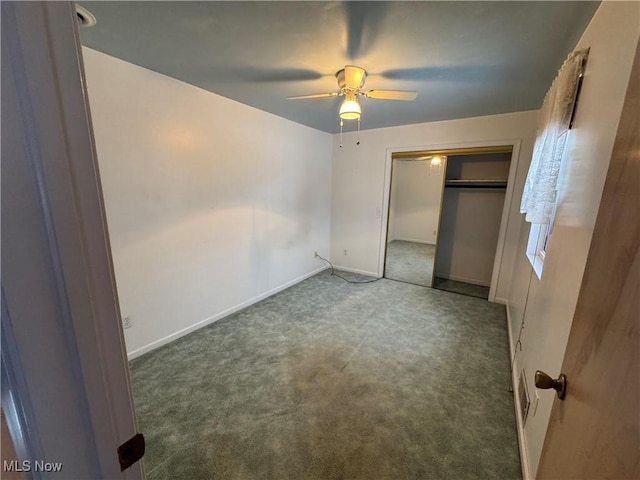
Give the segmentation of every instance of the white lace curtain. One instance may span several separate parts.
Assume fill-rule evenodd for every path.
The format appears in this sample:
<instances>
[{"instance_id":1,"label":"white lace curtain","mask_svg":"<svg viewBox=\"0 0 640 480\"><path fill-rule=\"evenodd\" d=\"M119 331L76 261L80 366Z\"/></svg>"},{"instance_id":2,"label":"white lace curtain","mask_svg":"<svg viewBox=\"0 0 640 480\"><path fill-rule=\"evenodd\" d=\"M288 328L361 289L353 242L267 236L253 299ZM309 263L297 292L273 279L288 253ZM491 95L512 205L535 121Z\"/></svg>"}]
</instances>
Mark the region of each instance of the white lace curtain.
<instances>
[{"instance_id":1,"label":"white lace curtain","mask_svg":"<svg viewBox=\"0 0 640 480\"><path fill-rule=\"evenodd\" d=\"M577 88L581 71L588 54L588 49L572 52L565 61L546 95L539 114L536 139L531 163L523 192L520 211L526 214L526 221L541 224L549 224L555 202L557 181L572 113L576 98Z\"/></svg>"}]
</instances>

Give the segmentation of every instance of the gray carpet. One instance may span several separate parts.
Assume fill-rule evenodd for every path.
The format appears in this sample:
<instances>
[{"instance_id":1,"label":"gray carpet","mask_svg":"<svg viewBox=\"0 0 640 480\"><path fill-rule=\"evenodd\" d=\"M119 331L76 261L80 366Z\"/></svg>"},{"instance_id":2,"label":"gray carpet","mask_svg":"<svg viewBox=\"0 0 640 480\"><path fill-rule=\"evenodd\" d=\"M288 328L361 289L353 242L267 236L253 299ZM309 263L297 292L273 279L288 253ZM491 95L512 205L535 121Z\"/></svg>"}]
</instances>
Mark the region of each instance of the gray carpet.
<instances>
[{"instance_id":1,"label":"gray carpet","mask_svg":"<svg viewBox=\"0 0 640 480\"><path fill-rule=\"evenodd\" d=\"M397 240L387 243L384 277L389 279L396 280L423 286L432 286L433 268L434 263L435 245Z\"/></svg>"},{"instance_id":2,"label":"gray carpet","mask_svg":"<svg viewBox=\"0 0 640 480\"><path fill-rule=\"evenodd\" d=\"M149 480L166 479L521 479L512 396L508 391L510 382L505 307L478 299L384 279L367 285L351 285L324 272L240 312L130 362L140 430L147 439L146 470Z\"/></svg>"},{"instance_id":3,"label":"gray carpet","mask_svg":"<svg viewBox=\"0 0 640 480\"><path fill-rule=\"evenodd\" d=\"M479 298L488 299L489 295L490 287L462 282L438 277L434 277L433 288L475 297Z\"/></svg>"}]
</instances>

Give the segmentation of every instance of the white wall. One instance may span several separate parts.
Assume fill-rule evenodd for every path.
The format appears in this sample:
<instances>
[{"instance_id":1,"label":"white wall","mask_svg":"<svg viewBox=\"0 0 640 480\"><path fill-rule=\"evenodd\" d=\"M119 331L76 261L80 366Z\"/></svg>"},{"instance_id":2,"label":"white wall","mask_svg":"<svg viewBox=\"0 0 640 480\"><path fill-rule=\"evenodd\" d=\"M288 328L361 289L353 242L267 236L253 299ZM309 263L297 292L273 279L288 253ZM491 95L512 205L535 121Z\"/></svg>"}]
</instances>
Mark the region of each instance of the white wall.
<instances>
[{"instance_id":1,"label":"white wall","mask_svg":"<svg viewBox=\"0 0 640 480\"><path fill-rule=\"evenodd\" d=\"M424 150L432 148L449 148L465 146L486 146L505 141L516 141L519 146L519 158L526 160L517 163L513 184L517 192L522 190L533 146L537 111L524 112L367 130L360 133L361 143L356 146L356 136L352 133L345 133L343 141L343 148L339 148L339 136L334 135L333 154L331 216L331 259L338 267L374 275L380 271L380 249L385 238L381 233L383 226L386 164L389 150ZM509 207L507 235L512 240L506 243L496 291L496 300L505 301L508 294L519 229L519 196Z\"/></svg>"},{"instance_id":2,"label":"white wall","mask_svg":"<svg viewBox=\"0 0 640 480\"><path fill-rule=\"evenodd\" d=\"M323 262L313 257L314 250L327 257L329 249L331 158L331 136L84 47L83 53L122 314L130 317L134 326L125 332L128 353L133 357L235 310L324 268Z\"/></svg>"},{"instance_id":3,"label":"white wall","mask_svg":"<svg viewBox=\"0 0 640 480\"><path fill-rule=\"evenodd\" d=\"M393 165L389 222L389 241L396 240L402 240L421 243L435 244L440 212L444 166L431 166L429 161L407 161L395 159Z\"/></svg>"},{"instance_id":4,"label":"white wall","mask_svg":"<svg viewBox=\"0 0 640 480\"><path fill-rule=\"evenodd\" d=\"M518 251L508 305L512 334L511 341L514 345L524 316L524 327L521 338L523 349L517 351L515 372L525 369L532 399L532 407L524 431L527 465L531 477L535 477L554 396L551 391L538 391L540 402L535 409L535 391L532 380L536 369L540 369L555 377L560 371L573 317L605 179L632 65L640 28L640 5L636 2L605 2L600 6L576 48L591 47L573 129L569 137L559 188L559 201L555 225L549 240L541 281L534 275L525 254L529 226L520 218Z\"/></svg>"}]
</instances>

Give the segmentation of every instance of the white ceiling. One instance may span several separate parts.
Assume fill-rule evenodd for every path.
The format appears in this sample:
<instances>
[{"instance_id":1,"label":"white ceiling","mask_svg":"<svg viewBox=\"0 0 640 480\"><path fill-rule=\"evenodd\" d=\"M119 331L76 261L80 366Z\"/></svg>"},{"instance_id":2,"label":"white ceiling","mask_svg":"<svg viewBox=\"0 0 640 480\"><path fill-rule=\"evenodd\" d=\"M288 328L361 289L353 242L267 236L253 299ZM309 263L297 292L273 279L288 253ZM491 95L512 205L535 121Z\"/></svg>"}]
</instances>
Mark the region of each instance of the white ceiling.
<instances>
[{"instance_id":1,"label":"white ceiling","mask_svg":"<svg viewBox=\"0 0 640 480\"><path fill-rule=\"evenodd\" d=\"M106 1L85 1L81 3L97 17L98 25L81 29L81 41L86 46L308 126L332 133L339 131L338 109L342 97L291 101L286 96L338 91L334 73L349 63L367 69L366 89L417 90L418 97L414 102L362 99L362 129L537 109L563 60L579 38L600 3L579 1L499 1L319 2L297 1L276 2ZM345 130L355 130L355 123L346 121Z\"/></svg>"}]
</instances>

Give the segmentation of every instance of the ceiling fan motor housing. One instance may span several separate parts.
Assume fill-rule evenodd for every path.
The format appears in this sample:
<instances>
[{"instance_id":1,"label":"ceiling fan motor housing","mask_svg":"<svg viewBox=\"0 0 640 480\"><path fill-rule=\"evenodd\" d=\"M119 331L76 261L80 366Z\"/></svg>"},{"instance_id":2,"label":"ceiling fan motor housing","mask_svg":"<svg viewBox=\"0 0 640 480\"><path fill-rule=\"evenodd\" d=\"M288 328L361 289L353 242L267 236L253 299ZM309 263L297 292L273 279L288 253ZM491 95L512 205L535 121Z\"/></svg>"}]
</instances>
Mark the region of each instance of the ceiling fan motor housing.
<instances>
[{"instance_id":1,"label":"ceiling fan motor housing","mask_svg":"<svg viewBox=\"0 0 640 480\"><path fill-rule=\"evenodd\" d=\"M363 95L369 98L389 100L403 100L407 101L414 100L418 93L414 91L386 90L373 90L363 91L363 89L367 73L363 68L351 65L346 65L343 69L339 70L335 75L340 92L322 93L287 97L287 99L295 100L306 99L323 98L339 96L348 96ZM351 100L357 102L357 100L353 99Z\"/></svg>"},{"instance_id":2,"label":"ceiling fan motor housing","mask_svg":"<svg viewBox=\"0 0 640 480\"><path fill-rule=\"evenodd\" d=\"M342 91L349 90L360 90L364 85L366 77L366 71L360 67L348 66L336 73L337 82L339 87ZM349 75L346 74L347 69L349 69Z\"/></svg>"}]
</instances>

